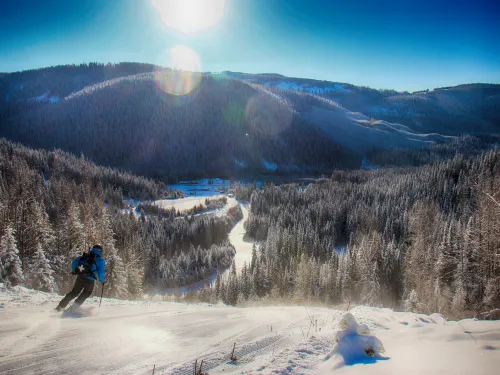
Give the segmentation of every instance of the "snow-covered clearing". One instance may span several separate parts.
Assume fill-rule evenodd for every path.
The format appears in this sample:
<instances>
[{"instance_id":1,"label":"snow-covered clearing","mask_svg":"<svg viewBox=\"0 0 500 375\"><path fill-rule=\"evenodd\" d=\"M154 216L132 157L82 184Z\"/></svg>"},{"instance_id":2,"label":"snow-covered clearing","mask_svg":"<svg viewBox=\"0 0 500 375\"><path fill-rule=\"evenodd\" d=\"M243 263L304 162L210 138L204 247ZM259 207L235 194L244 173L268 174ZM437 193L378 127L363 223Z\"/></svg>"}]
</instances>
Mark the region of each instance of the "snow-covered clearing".
<instances>
[{"instance_id":1,"label":"snow-covered clearing","mask_svg":"<svg viewBox=\"0 0 500 375\"><path fill-rule=\"evenodd\" d=\"M60 98L56 96L53 96L49 97L50 91L50 90L37 97L33 97L29 99L28 98L28 102L45 102L49 101L51 103L56 103L60 101Z\"/></svg>"},{"instance_id":2,"label":"snow-covered clearing","mask_svg":"<svg viewBox=\"0 0 500 375\"><path fill-rule=\"evenodd\" d=\"M496 374L500 365L500 321L463 320L459 322L448 322L436 313L430 316L362 306L351 309L351 313L359 325L340 325L346 312L324 308L285 306L238 308L220 305L167 303L160 302L104 300L98 315L77 319L62 319L59 314L50 313L61 297L19 288L13 291L0 291L0 374L150 374L156 364L155 374L192 374L194 360L204 360L204 369L210 374L418 374ZM373 358L364 353L366 343L371 343L375 352ZM229 358L234 342L237 361L232 362ZM86 305L98 305L98 299L93 297ZM386 350L377 355L378 343Z\"/></svg>"},{"instance_id":3,"label":"snow-covered clearing","mask_svg":"<svg viewBox=\"0 0 500 375\"><path fill-rule=\"evenodd\" d=\"M153 203L161 208L168 209L174 208L177 210L182 211L186 211L190 209L200 205L204 205L207 196L200 197L199 196L195 197L189 197L177 199L172 199L158 200ZM224 195L215 195L210 197L210 199L215 199L224 197Z\"/></svg>"}]
</instances>

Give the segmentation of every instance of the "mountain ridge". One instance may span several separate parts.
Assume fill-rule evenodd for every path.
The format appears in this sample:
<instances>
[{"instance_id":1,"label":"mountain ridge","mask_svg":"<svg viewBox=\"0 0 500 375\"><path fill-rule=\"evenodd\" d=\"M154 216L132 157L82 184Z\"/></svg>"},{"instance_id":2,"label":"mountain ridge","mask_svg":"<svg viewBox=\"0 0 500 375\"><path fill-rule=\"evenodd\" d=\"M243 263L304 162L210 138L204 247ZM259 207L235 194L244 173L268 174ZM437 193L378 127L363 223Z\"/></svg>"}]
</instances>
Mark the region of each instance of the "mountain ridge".
<instances>
[{"instance_id":1,"label":"mountain ridge","mask_svg":"<svg viewBox=\"0 0 500 375\"><path fill-rule=\"evenodd\" d=\"M134 171L146 170L154 176L219 174L225 176L260 173L309 174L327 173L335 168L358 168L365 154L374 147L390 149L420 149L446 142L464 134L497 134L500 127L500 85L464 85L436 91L411 94L371 89L348 84L287 77L278 74L214 73L193 73L177 71L148 64L124 63L107 65L92 63L87 65L55 67L9 74L0 77L0 135L33 147L58 148L77 154L83 153L97 162ZM165 91L188 78L197 82L185 96Z\"/></svg>"}]
</instances>

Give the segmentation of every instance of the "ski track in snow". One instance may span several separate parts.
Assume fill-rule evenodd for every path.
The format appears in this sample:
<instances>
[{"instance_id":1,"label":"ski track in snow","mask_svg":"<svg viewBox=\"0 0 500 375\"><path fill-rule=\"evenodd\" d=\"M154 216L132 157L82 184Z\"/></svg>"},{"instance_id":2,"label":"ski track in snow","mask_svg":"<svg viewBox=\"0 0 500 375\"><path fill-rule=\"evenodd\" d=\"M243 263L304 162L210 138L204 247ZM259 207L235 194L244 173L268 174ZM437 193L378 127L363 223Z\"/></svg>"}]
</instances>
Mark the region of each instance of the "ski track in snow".
<instances>
[{"instance_id":1,"label":"ski track in snow","mask_svg":"<svg viewBox=\"0 0 500 375\"><path fill-rule=\"evenodd\" d=\"M438 314L428 315L398 312L387 309L359 306L349 310L359 324L366 324L373 335L382 342L385 352L379 357L371 358L361 353L361 360L339 367L339 353L333 352L339 321L346 311L324 308L296 306L279 306L239 308L220 305L171 303L165 302L104 300L98 315L75 319L64 319L51 311L62 296L19 288L9 291L0 288L0 342L0 374L151 374L154 364L156 368L155 374L192 374L194 362L204 360L204 370L211 374L371 374L495 374L500 366L500 322L469 319L451 323ZM229 358L234 342L237 360L233 363ZM91 298L86 305L98 306L98 298ZM311 319L317 323L318 330L310 324Z\"/></svg>"},{"instance_id":2,"label":"ski track in snow","mask_svg":"<svg viewBox=\"0 0 500 375\"><path fill-rule=\"evenodd\" d=\"M246 230L244 229L244 225L248 218L248 209L245 205L241 204L240 205L242 211L243 217L234 227L231 231L228 236L229 241L235 248L236 252L234 260L236 269L238 273L240 272L245 262L248 266L250 265L253 242L246 242L244 238L245 238ZM240 204L233 198L228 198L228 205L234 206Z\"/></svg>"}]
</instances>

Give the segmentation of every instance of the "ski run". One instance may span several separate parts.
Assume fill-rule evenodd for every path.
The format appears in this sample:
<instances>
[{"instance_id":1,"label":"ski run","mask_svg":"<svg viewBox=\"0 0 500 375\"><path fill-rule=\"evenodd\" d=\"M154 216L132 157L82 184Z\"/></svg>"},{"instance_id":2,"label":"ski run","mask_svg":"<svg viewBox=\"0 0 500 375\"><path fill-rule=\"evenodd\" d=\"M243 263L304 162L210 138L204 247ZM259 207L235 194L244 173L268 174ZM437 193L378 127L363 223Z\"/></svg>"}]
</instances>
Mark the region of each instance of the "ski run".
<instances>
[{"instance_id":1,"label":"ski run","mask_svg":"<svg viewBox=\"0 0 500 375\"><path fill-rule=\"evenodd\" d=\"M9 290L0 287L0 374L153 374L181 374L193 374L195 360L199 365L203 360L203 372L212 374L495 374L500 367L500 321L480 321L473 319L448 321L438 314L426 315L394 311L384 308L357 306L349 310L298 306L266 306L239 308L222 305L196 304L105 299L98 310L98 298L91 298L85 304L93 315L77 319L65 318L52 311L61 296L18 287ZM230 359L234 344L234 362Z\"/></svg>"}]
</instances>

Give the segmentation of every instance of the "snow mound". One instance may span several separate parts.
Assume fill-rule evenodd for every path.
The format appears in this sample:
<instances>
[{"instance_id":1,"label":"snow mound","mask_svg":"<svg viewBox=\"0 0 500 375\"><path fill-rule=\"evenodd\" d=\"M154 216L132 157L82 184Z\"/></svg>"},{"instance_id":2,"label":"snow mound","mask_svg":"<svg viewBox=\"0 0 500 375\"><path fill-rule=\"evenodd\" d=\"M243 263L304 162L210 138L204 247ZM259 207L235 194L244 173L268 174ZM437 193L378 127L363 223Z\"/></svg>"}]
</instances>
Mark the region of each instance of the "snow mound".
<instances>
[{"instance_id":1,"label":"snow mound","mask_svg":"<svg viewBox=\"0 0 500 375\"><path fill-rule=\"evenodd\" d=\"M339 321L339 328L342 329L335 334L335 344L332 350L326 357L327 366L331 365L334 369L348 365L352 365L358 363L369 363L374 362L377 358L381 359L380 353L384 352L384 348L382 342L377 338L370 334L370 330L368 326L364 324L358 324L352 314L346 312Z\"/></svg>"}]
</instances>

